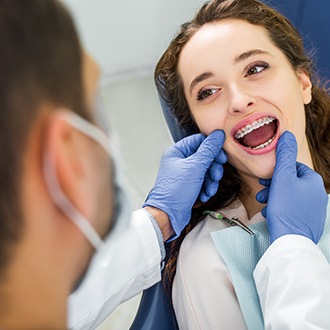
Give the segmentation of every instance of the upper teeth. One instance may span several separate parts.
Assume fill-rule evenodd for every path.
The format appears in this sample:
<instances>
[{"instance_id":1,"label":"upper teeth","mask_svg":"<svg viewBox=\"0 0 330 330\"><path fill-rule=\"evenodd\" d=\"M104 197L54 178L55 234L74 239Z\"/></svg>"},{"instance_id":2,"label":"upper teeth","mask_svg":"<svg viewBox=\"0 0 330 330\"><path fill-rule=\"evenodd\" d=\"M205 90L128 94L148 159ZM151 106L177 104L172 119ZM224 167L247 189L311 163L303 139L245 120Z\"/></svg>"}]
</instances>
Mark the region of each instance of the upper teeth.
<instances>
[{"instance_id":1,"label":"upper teeth","mask_svg":"<svg viewBox=\"0 0 330 330\"><path fill-rule=\"evenodd\" d=\"M243 138L244 136L261 127L274 121L276 118L268 116L267 116L251 123L240 129L235 133L234 137L237 139Z\"/></svg>"}]
</instances>

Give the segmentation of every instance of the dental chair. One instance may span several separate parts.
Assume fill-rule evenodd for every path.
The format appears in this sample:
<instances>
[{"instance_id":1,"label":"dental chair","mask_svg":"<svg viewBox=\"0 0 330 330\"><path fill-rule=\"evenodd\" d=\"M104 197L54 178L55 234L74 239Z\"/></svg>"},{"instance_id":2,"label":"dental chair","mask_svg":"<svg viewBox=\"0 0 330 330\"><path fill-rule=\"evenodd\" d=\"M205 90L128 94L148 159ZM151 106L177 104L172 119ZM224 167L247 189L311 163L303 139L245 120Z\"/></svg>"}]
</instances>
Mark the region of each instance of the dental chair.
<instances>
[{"instance_id":1,"label":"dental chair","mask_svg":"<svg viewBox=\"0 0 330 330\"><path fill-rule=\"evenodd\" d=\"M130 328L130 330L179 330L173 308L167 293L165 290L163 282L161 281L143 292L139 307L136 315ZM168 251L169 247L166 243L164 248Z\"/></svg>"},{"instance_id":2,"label":"dental chair","mask_svg":"<svg viewBox=\"0 0 330 330\"><path fill-rule=\"evenodd\" d=\"M316 65L318 69L318 74L322 81L330 80L330 63L329 59L330 49L330 22L329 18L330 12L330 0L264 0L262 1L274 7L287 17L295 26L303 38L305 47Z\"/></svg>"},{"instance_id":3,"label":"dental chair","mask_svg":"<svg viewBox=\"0 0 330 330\"><path fill-rule=\"evenodd\" d=\"M264 2L276 8L291 20L303 37L307 50L312 52L316 49L313 59L319 69L318 73L323 80L330 79L330 63L329 59L330 49L330 22L329 18L330 10L330 0L291 0L264 0ZM143 292L139 308L131 326L129 330L179 330L173 308L165 291L163 283L159 282L152 287ZM164 99L160 98L160 102L164 117L173 139L176 142L189 135L196 133L193 129L180 126L177 120L172 113L170 108ZM165 245L167 251L169 247Z\"/></svg>"}]
</instances>

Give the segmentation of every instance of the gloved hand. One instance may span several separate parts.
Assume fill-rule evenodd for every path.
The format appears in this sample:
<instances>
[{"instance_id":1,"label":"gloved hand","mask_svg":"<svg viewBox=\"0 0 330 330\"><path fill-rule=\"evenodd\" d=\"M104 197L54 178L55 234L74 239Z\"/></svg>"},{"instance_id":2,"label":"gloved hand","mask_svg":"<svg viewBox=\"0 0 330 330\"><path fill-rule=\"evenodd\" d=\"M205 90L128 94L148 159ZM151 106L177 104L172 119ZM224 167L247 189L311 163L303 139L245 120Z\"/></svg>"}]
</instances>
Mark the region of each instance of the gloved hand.
<instances>
[{"instance_id":1,"label":"gloved hand","mask_svg":"<svg viewBox=\"0 0 330 330\"><path fill-rule=\"evenodd\" d=\"M321 176L307 166L303 164L296 162L297 152L297 145L296 140L293 134L289 132L285 132L280 138L277 146L276 157L276 163L273 176L271 180L266 180L260 179L260 183L266 187L257 194L256 199L260 202L269 204L261 211L266 220L270 234L271 243L281 236L289 234L295 234L304 236L310 239L316 244L322 235L325 223L328 199Z\"/></svg>"},{"instance_id":2,"label":"gloved hand","mask_svg":"<svg viewBox=\"0 0 330 330\"><path fill-rule=\"evenodd\" d=\"M198 197L204 203L217 192L219 182L223 174L223 168L222 164L228 161L226 155L222 148L225 138L224 132L218 130L213 132L206 139L202 134L197 134L184 138L171 147L166 150L163 155L154 187L149 194L143 206L153 206L167 213L170 219L175 235L172 239L178 237L183 229L188 223L191 217L191 212L193 205Z\"/></svg>"}]
</instances>

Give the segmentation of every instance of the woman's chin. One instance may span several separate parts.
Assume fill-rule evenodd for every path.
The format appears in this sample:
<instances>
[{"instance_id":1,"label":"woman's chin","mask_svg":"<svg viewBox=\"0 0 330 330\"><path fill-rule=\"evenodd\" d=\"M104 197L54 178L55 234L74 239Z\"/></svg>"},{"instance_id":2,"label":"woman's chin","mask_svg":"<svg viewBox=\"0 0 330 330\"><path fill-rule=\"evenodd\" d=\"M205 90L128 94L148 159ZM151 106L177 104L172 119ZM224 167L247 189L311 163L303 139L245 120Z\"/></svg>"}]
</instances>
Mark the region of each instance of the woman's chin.
<instances>
[{"instance_id":1,"label":"woman's chin","mask_svg":"<svg viewBox=\"0 0 330 330\"><path fill-rule=\"evenodd\" d=\"M265 179L271 179L273 175L274 172L275 162L271 162L268 166L266 164L259 170L255 173L258 178Z\"/></svg>"},{"instance_id":2,"label":"woman's chin","mask_svg":"<svg viewBox=\"0 0 330 330\"><path fill-rule=\"evenodd\" d=\"M271 179L273 175L276 161L275 157L275 153L271 154L266 157L258 157L251 160L246 160L245 164L242 162L236 162L234 166L238 171L244 182L246 179L251 184L255 185L252 183L261 179Z\"/></svg>"}]
</instances>

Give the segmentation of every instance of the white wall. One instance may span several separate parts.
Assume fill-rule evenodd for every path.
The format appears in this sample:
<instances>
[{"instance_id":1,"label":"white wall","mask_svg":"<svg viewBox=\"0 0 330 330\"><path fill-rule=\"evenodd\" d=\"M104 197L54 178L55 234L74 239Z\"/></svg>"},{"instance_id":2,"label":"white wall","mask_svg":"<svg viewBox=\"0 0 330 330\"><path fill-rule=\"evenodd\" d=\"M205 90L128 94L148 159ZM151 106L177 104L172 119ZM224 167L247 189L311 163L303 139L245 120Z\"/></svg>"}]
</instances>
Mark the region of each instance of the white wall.
<instances>
[{"instance_id":1,"label":"white wall","mask_svg":"<svg viewBox=\"0 0 330 330\"><path fill-rule=\"evenodd\" d=\"M85 46L98 60L107 74L148 67L153 68L155 63L182 22L187 20L192 16L196 8L204 1L198 0L127 0L123 1L105 0L64 0L71 9L74 16Z\"/></svg>"}]
</instances>

